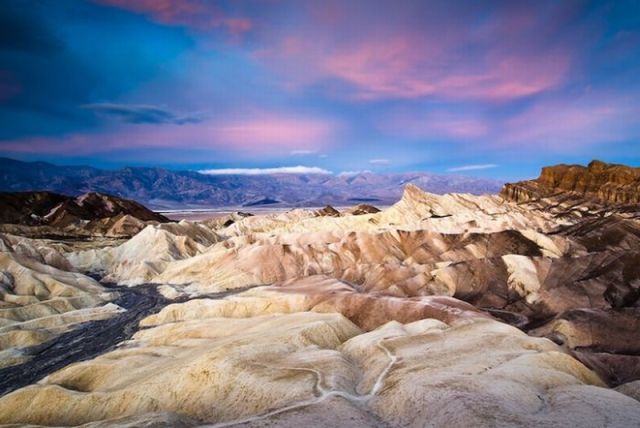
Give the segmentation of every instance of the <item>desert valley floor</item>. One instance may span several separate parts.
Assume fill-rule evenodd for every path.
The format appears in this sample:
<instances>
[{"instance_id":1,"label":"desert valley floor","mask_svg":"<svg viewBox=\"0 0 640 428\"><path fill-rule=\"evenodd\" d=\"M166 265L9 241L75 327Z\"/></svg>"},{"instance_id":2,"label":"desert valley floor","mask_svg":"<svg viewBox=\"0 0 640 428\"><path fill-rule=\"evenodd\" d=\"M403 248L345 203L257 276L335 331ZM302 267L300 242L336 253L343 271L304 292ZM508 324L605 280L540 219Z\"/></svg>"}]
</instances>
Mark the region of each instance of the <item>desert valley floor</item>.
<instances>
[{"instance_id":1,"label":"desert valley floor","mask_svg":"<svg viewBox=\"0 0 640 428\"><path fill-rule=\"evenodd\" d=\"M500 195L429 194L408 183L401 200L386 209L363 205L349 209L295 209L282 213L254 215L235 213L206 220L173 222L133 202L93 193L75 198L45 193L4 194L0 246L0 423L9 426L157 427L162 426L315 427L640 426L640 170L593 161L588 167L564 166L546 168L539 179L506 185Z\"/></svg>"}]
</instances>

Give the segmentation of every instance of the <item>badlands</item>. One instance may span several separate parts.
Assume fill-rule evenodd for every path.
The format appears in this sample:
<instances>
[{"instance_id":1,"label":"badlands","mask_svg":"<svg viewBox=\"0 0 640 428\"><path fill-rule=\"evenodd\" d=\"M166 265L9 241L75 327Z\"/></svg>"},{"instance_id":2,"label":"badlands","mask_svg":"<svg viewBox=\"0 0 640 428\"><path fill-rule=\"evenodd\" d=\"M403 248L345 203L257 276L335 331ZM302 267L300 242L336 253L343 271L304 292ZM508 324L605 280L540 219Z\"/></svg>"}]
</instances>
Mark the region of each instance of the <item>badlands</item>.
<instances>
[{"instance_id":1,"label":"badlands","mask_svg":"<svg viewBox=\"0 0 640 428\"><path fill-rule=\"evenodd\" d=\"M539 179L505 185L501 195L429 194L408 183L400 202L380 211L367 205L340 212L334 209L296 209L280 214L257 215L235 214L207 221L173 223L138 206L116 203L104 195L60 200L23 224L7 215L0 236L0 425L7 426L158 427L300 427L443 427L549 426L640 427L640 170L595 161L587 166L546 167ZM19 214L41 198L3 196ZM100 218L88 218L78 207L93 201Z\"/></svg>"}]
</instances>

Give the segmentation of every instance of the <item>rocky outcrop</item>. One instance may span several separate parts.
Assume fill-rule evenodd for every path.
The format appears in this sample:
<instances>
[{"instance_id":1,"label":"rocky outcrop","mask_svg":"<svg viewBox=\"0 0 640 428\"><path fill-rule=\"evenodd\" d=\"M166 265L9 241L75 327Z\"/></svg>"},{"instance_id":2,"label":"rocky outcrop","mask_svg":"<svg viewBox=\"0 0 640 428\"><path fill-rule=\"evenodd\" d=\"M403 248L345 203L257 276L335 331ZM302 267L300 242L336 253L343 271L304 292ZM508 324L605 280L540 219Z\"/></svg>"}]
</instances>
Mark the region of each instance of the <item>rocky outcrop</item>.
<instances>
[{"instance_id":1,"label":"rocky outcrop","mask_svg":"<svg viewBox=\"0 0 640 428\"><path fill-rule=\"evenodd\" d=\"M595 160L586 167L579 165L560 165L544 167L539 178L527 181L506 184L500 194L506 199L517 202L525 202L558 195L563 197L566 191L586 199L609 204L640 204L640 168L636 168L617 164L610 164Z\"/></svg>"},{"instance_id":2,"label":"rocky outcrop","mask_svg":"<svg viewBox=\"0 0 640 428\"><path fill-rule=\"evenodd\" d=\"M11 252L46 265L48 265L64 271L72 271L75 269L72 266L61 252L47 244L46 241L36 240L9 234L0 234L0 252Z\"/></svg>"},{"instance_id":3,"label":"rocky outcrop","mask_svg":"<svg viewBox=\"0 0 640 428\"><path fill-rule=\"evenodd\" d=\"M18 192L14 193L0 193L0 206L3 208L0 211L0 223L5 224L21 224L32 225L41 224L45 221L44 217L48 215L54 207L55 207L73 198L62 195L49 192Z\"/></svg>"},{"instance_id":4,"label":"rocky outcrop","mask_svg":"<svg viewBox=\"0 0 640 428\"><path fill-rule=\"evenodd\" d=\"M24 361L30 357L22 352L25 348L40 344L57 336L79 324L88 321L108 318L122 310L118 306L107 303L115 297L116 293L111 293L94 280L77 272L69 272L70 264L55 250L26 239L0 235L0 367L10 366Z\"/></svg>"},{"instance_id":5,"label":"rocky outcrop","mask_svg":"<svg viewBox=\"0 0 640 428\"><path fill-rule=\"evenodd\" d=\"M323 208L317 210L316 213L317 216L327 216L336 217L340 215L340 212L330 205L328 205Z\"/></svg>"},{"instance_id":6,"label":"rocky outcrop","mask_svg":"<svg viewBox=\"0 0 640 428\"><path fill-rule=\"evenodd\" d=\"M364 332L340 314L304 312L236 318L209 318L171 322L137 332L129 346L58 371L36 385L20 389L0 399L0 422L21 424L76 425L101 420L116 425L124 418L155 418L157 413L181 415L176 422L197 421L223 425L288 427L305 420L315 427L343 426L342 421L357 420L364 426L423 426L427 422L434 426L479 426L528 425L563 426L578 422L580 426L622 426L640 418L640 404L630 397L606 388L596 375L548 340L530 337L515 328L488 319L472 319L459 323L427 319L410 323L389 322L370 332Z\"/></svg>"},{"instance_id":7,"label":"rocky outcrop","mask_svg":"<svg viewBox=\"0 0 640 428\"><path fill-rule=\"evenodd\" d=\"M232 225L238 221L243 219L254 215L250 213L242 212L238 211L223 215L213 217L200 221L200 223L205 225L215 231L224 228L228 227Z\"/></svg>"},{"instance_id":8,"label":"rocky outcrop","mask_svg":"<svg viewBox=\"0 0 640 428\"><path fill-rule=\"evenodd\" d=\"M346 209L344 212L345 215L355 215L374 214L380 212L380 209L374 206L367 204L359 204L359 205Z\"/></svg>"},{"instance_id":9,"label":"rocky outcrop","mask_svg":"<svg viewBox=\"0 0 640 428\"><path fill-rule=\"evenodd\" d=\"M153 281L157 275L163 272L169 262L190 258L202 253L211 245L222 240L219 236L209 228L201 224L182 221L178 223L171 223L147 226L132 238L119 246L71 252L66 254L67 259L79 270L101 275L104 281L115 282L122 284L131 285Z\"/></svg>"},{"instance_id":10,"label":"rocky outcrop","mask_svg":"<svg viewBox=\"0 0 640 428\"><path fill-rule=\"evenodd\" d=\"M0 206L4 207L0 214L0 223L7 224L42 225L47 225L55 227L63 227L71 223L81 220L93 221L99 219L128 215L143 221L168 222L167 218L148 209L137 202L94 192L87 193L76 198L48 192L20 192L18 193L0 193Z\"/></svg>"},{"instance_id":11,"label":"rocky outcrop","mask_svg":"<svg viewBox=\"0 0 640 428\"><path fill-rule=\"evenodd\" d=\"M338 426L630 426L640 419L639 387L640 229L636 206L600 201L575 187L539 198L537 191L548 184L533 183L518 204L497 195L430 194L409 183L400 201L379 212L366 208L356 215L325 208L324 213L302 209L256 216L236 214L204 222L150 224L132 238L109 247L78 250L61 243L10 236L0 238L0 288L6 297L0 312L9 315L8 328L18 339L0 357L7 364L20 364L24 344L41 339L23 334L31 326L42 326L47 350L79 343L93 350L36 377L2 390L2 384L21 377L19 372L1 372L0 391L13 391L0 398L0 423L101 426ZM80 273L89 271L132 288L118 287L118 299L101 307L104 287ZM59 321L112 306L121 304L119 315L100 314L108 319L80 325ZM155 290L143 312L128 293ZM97 348L88 336L92 329L108 343ZM39 365L38 354L16 368ZM58 324L66 331L56 343ZM70 310L71 300L83 303ZM121 329L110 333L111 324Z\"/></svg>"},{"instance_id":12,"label":"rocky outcrop","mask_svg":"<svg viewBox=\"0 0 640 428\"><path fill-rule=\"evenodd\" d=\"M6 232L45 236L49 235L66 234L112 236L132 236L144 228L148 222L162 223L170 221L165 217L148 209L137 202L94 192L87 193L76 198L48 192L22 192L18 193L0 193L0 223Z\"/></svg>"}]
</instances>

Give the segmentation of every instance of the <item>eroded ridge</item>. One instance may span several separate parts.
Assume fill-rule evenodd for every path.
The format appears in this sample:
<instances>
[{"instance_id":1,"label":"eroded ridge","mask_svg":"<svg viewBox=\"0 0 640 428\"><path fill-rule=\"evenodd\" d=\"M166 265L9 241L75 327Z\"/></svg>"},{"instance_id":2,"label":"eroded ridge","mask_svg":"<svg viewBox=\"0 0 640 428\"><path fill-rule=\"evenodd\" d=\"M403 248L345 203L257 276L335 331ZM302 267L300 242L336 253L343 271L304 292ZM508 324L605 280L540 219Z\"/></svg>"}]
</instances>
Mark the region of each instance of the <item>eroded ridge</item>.
<instances>
[{"instance_id":1,"label":"eroded ridge","mask_svg":"<svg viewBox=\"0 0 640 428\"><path fill-rule=\"evenodd\" d=\"M638 309L640 225L630 206L582 199L576 191L565 199L556 195L514 201L499 196L433 195L409 184L400 202L384 210L361 207L341 212L330 208L251 216L238 214L212 221L149 224L128 241L107 247L3 235L0 256L3 324L0 333L7 382L21 387L0 397L0 423L58 426L354 426L628 426L640 419ZM14 383L22 369L31 369L40 375ZM108 288L88 275L122 285Z\"/></svg>"}]
</instances>

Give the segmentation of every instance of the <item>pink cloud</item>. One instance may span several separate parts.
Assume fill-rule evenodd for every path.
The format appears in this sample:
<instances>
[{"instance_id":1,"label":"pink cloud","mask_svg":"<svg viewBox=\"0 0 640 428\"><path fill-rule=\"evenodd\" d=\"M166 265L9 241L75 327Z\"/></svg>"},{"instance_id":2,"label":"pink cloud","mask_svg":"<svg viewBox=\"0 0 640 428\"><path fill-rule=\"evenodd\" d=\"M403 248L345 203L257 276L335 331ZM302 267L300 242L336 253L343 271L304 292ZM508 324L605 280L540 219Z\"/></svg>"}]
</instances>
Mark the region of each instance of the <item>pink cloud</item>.
<instances>
[{"instance_id":1,"label":"pink cloud","mask_svg":"<svg viewBox=\"0 0 640 428\"><path fill-rule=\"evenodd\" d=\"M447 76L443 76L438 85L440 92L452 98L463 98L468 97L499 101L519 98L543 92L557 86L563 82L569 67L569 55L563 52L546 52L538 56L531 56L499 52L487 54L487 61L489 65L474 72L464 72Z\"/></svg>"},{"instance_id":2,"label":"pink cloud","mask_svg":"<svg viewBox=\"0 0 640 428\"><path fill-rule=\"evenodd\" d=\"M639 112L635 112L619 100L608 100L597 97L582 97L574 102L554 101L536 103L532 108L505 121L502 125L500 134L496 136L496 144L506 146L514 146L544 147L558 152L574 150L579 147L627 138L638 131L630 128L628 123L633 123L632 118L637 116Z\"/></svg>"},{"instance_id":3,"label":"pink cloud","mask_svg":"<svg viewBox=\"0 0 640 428\"><path fill-rule=\"evenodd\" d=\"M288 76L287 84L310 85L323 80L332 79L347 83L351 87L345 94L353 99L370 100L394 98L407 99L435 96L453 99L478 99L492 101L506 101L547 91L563 83L570 65L570 55L561 49L535 53L505 51L498 49L487 51L483 58L469 61L456 52L460 49L459 41L453 40L446 42L425 39L419 35L407 35L383 40L368 40L349 45L334 45L330 48L308 45L306 41L291 37L286 37L278 48L258 51L256 56L268 64L273 64L276 70Z\"/></svg>"},{"instance_id":4,"label":"pink cloud","mask_svg":"<svg viewBox=\"0 0 640 428\"><path fill-rule=\"evenodd\" d=\"M265 117L254 119L250 121L241 121L220 127L213 130L221 140L227 141L235 145L241 145L248 144L253 147L256 142L272 147L296 148L301 145L322 143L331 137L335 129L335 125L327 121L312 119Z\"/></svg>"},{"instance_id":5,"label":"pink cloud","mask_svg":"<svg viewBox=\"0 0 640 428\"><path fill-rule=\"evenodd\" d=\"M631 95L586 92L568 100L561 97L551 98L547 97L535 101L530 107L512 114L508 117L488 115L479 116L467 113L449 113L444 111L421 113L406 109L396 110L382 119L377 120L379 130L387 135L424 141L434 141L445 140L452 143L470 143L464 147L478 146L486 150L498 151L529 150L538 152L542 150L554 153L574 153L588 146L640 139L640 126L635 119L640 116L640 109Z\"/></svg>"},{"instance_id":6,"label":"pink cloud","mask_svg":"<svg viewBox=\"0 0 640 428\"><path fill-rule=\"evenodd\" d=\"M178 23L183 24L186 19L191 18L197 14L206 12L206 8L201 2L186 0L182 1L170 0L97 0L101 3L133 11L139 13L149 14L154 19L164 23Z\"/></svg>"},{"instance_id":7,"label":"pink cloud","mask_svg":"<svg viewBox=\"0 0 640 428\"><path fill-rule=\"evenodd\" d=\"M356 87L355 98L370 99L389 97L402 98L412 98L432 94L437 90L434 84L420 76L419 64L423 55L412 47L412 41L406 38L397 38L380 42L368 42L352 47L339 49L328 56L323 56L320 68L324 70L330 75L350 83Z\"/></svg>"},{"instance_id":8,"label":"pink cloud","mask_svg":"<svg viewBox=\"0 0 640 428\"><path fill-rule=\"evenodd\" d=\"M238 34L246 32L252 29L254 24L252 20L247 18L226 18L221 21L223 26L229 30L232 34Z\"/></svg>"},{"instance_id":9,"label":"pink cloud","mask_svg":"<svg viewBox=\"0 0 640 428\"><path fill-rule=\"evenodd\" d=\"M444 137L462 140L472 140L485 137L491 132L491 127L489 122L473 116L461 114L459 115L442 112L437 112L425 114L417 114L405 111L401 113L397 113L390 117L385 121L381 121L380 130L390 135L396 135L414 138L424 139Z\"/></svg>"},{"instance_id":10,"label":"pink cloud","mask_svg":"<svg viewBox=\"0 0 640 428\"><path fill-rule=\"evenodd\" d=\"M96 0L99 2L108 5L147 15L153 20L164 24L188 26L200 30L206 30L214 28L223 28L232 34L240 34L253 29L253 21L245 17L232 17L228 16L212 2L195 0Z\"/></svg>"},{"instance_id":11,"label":"pink cloud","mask_svg":"<svg viewBox=\"0 0 640 428\"><path fill-rule=\"evenodd\" d=\"M106 133L83 134L79 133L53 137L31 137L15 140L0 141L0 150L20 153L81 154L101 153L115 150L172 148L205 149L239 153L247 155L274 156L289 152L294 149L321 150L330 146L339 128L335 122L325 119L269 114L257 114L256 116L222 122L213 121L182 125L169 124L163 125L127 125Z\"/></svg>"},{"instance_id":12,"label":"pink cloud","mask_svg":"<svg viewBox=\"0 0 640 428\"><path fill-rule=\"evenodd\" d=\"M291 90L322 84L324 90L331 89L339 97L361 100L437 98L502 102L547 92L563 85L569 78L575 50L574 41L562 36L562 18L557 22L549 22L547 14L541 12L532 5L506 5L480 19L472 6L453 11L449 7L414 5L421 12L412 16L412 7L390 7L372 14L362 13L367 10L367 3L337 2L330 1L326 11L324 4L311 8L312 21L271 31L254 53L257 59L282 76L283 85ZM549 14L553 15L555 8L549 8Z\"/></svg>"},{"instance_id":13,"label":"pink cloud","mask_svg":"<svg viewBox=\"0 0 640 428\"><path fill-rule=\"evenodd\" d=\"M640 116L640 110L633 96L626 94L614 94L603 92L592 92L588 90L581 95L567 99L563 98L541 99L534 103L531 107L504 120L496 120L493 130L483 147L494 150L517 148L538 152L542 150L555 153L575 153L588 147L639 139L640 135L640 126L635 119Z\"/></svg>"}]
</instances>

